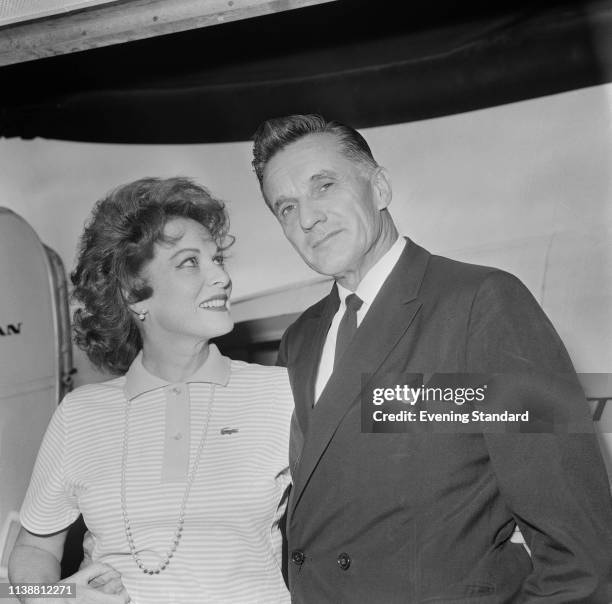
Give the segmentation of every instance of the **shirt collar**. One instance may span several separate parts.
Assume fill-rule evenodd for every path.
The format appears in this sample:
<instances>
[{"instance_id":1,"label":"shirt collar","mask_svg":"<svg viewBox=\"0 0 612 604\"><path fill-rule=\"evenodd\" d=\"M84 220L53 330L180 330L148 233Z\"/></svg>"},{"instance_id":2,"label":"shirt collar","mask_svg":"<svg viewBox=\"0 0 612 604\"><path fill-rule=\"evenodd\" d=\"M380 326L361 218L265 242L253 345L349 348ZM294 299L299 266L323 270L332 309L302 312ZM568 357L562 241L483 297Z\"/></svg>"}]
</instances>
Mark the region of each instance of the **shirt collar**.
<instances>
[{"instance_id":1,"label":"shirt collar","mask_svg":"<svg viewBox=\"0 0 612 604\"><path fill-rule=\"evenodd\" d=\"M394 244L390 248L365 275L354 292L367 305L371 305L389 275L395 266L404 249L406 242L405 237L398 237ZM347 296L352 292L337 283L339 296L344 305Z\"/></svg>"},{"instance_id":2,"label":"shirt collar","mask_svg":"<svg viewBox=\"0 0 612 604\"><path fill-rule=\"evenodd\" d=\"M148 372L142 364L142 349L132 363L126 374L126 379L124 388L128 401L146 392L166 387L171 383ZM183 383L206 382L226 386L229 380L230 372L230 358L222 356L215 344L210 344L208 357L199 369Z\"/></svg>"}]
</instances>

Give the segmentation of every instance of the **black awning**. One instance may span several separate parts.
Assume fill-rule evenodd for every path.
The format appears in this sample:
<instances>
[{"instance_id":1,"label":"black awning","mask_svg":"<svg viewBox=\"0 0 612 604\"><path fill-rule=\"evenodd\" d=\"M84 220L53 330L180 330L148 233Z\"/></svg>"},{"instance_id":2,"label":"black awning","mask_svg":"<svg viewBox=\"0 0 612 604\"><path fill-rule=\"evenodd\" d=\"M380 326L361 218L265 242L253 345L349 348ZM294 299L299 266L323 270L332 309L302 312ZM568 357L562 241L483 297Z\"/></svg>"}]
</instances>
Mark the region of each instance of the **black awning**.
<instances>
[{"instance_id":1,"label":"black awning","mask_svg":"<svg viewBox=\"0 0 612 604\"><path fill-rule=\"evenodd\" d=\"M503 2L483 10L478 4L439 1L401 11L372 1L354 0L326 4L157 38L0 68L0 137L42 137L80 141L127 143L197 143L248 140L259 122L267 117L299 112L316 112L361 127L400 123L458 113L612 81L612 0L597 3Z\"/></svg>"}]
</instances>

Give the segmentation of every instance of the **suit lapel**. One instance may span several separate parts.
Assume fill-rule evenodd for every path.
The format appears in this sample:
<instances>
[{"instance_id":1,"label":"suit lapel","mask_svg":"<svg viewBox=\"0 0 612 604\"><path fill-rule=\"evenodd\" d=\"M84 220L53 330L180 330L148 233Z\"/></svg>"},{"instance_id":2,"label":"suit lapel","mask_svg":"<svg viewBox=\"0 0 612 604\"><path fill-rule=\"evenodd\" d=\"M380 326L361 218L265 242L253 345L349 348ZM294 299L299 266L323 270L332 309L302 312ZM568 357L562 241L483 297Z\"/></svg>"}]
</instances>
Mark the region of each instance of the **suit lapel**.
<instances>
[{"instance_id":1,"label":"suit lapel","mask_svg":"<svg viewBox=\"0 0 612 604\"><path fill-rule=\"evenodd\" d=\"M304 489L319 460L345 415L359 397L362 389L362 374L374 374L407 331L421 305L417 297L430 254L409 240L404 251L373 303L339 365L335 369L313 410L299 465L295 474L291 500L292 512L298 504ZM313 385L319 358L316 364L307 374ZM319 357L325 334L330 326L328 322L319 349Z\"/></svg>"},{"instance_id":2,"label":"suit lapel","mask_svg":"<svg viewBox=\"0 0 612 604\"><path fill-rule=\"evenodd\" d=\"M293 387L296 411L301 430L305 436L308 429L314 401L317 372L324 343L332 320L339 307L339 299L337 287L334 283L333 288L323 304L321 312L311 317L304 328L304 339L300 349L300 358L292 369L293 377Z\"/></svg>"}]
</instances>

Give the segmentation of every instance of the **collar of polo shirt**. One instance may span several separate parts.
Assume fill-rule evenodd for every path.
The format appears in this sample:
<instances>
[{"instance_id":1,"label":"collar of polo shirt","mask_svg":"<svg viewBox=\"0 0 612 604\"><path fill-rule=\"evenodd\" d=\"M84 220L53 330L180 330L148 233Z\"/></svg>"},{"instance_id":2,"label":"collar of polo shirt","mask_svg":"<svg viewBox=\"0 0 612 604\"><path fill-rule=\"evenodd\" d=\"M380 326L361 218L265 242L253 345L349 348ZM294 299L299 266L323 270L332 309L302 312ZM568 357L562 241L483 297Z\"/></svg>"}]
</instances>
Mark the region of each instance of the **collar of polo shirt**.
<instances>
[{"instance_id":1,"label":"collar of polo shirt","mask_svg":"<svg viewBox=\"0 0 612 604\"><path fill-rule=\"evenodd\" d=\"M132 363L127 373L124 389L129 401L147 392L170 385L171 383L148 372L142 364L142 349ZM184 383L204 382L227 386L230 374L230 359L222 355L214 344L210 344L208 357L201 367L188 379Z\"/></svg>"}]
</instances>

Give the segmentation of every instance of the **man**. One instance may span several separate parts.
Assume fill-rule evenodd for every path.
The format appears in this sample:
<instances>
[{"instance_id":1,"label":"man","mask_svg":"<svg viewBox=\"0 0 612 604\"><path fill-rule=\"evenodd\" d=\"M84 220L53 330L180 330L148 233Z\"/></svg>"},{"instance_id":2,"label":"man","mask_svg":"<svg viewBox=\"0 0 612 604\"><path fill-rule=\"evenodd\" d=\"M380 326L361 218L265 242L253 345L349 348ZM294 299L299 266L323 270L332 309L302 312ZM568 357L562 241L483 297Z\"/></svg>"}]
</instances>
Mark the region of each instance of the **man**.
<instances>
[{"instance_id":1,"label":"man","mask_svg":"<svg viewBox=\"0 0 612 604\"><path fill-rule=\"evenodd\" d=\"M296 405L291 446L292 489L287 518L290 587L293 603L358 603L441 602L489 604L509 602L608 603L606 592L612 569L612 515L609 488L595 437L584 425L590 425L585 401L576 399L576 380L570 359L548 319L528 291L516 278L500 270L461 263L430 254L409 239L400 238L388 210L392 192L385 170L376 163L365 140L352 128L309 115L273 119L262 124L255 135L253 164L266 202L276 216L288 240L312 269L336 279L331 294L304 312L283 337L278 361L289 368ZM422 430L377 435L362 424L362 409L374 383L388 376L418 374L434 383L436 376L486 374L497 385L486 404L497 411L517 402L533 405L545 429L457 430L443 434ZM532 554L509 539L518 523Z\"/></svg>"}]
</instances>

